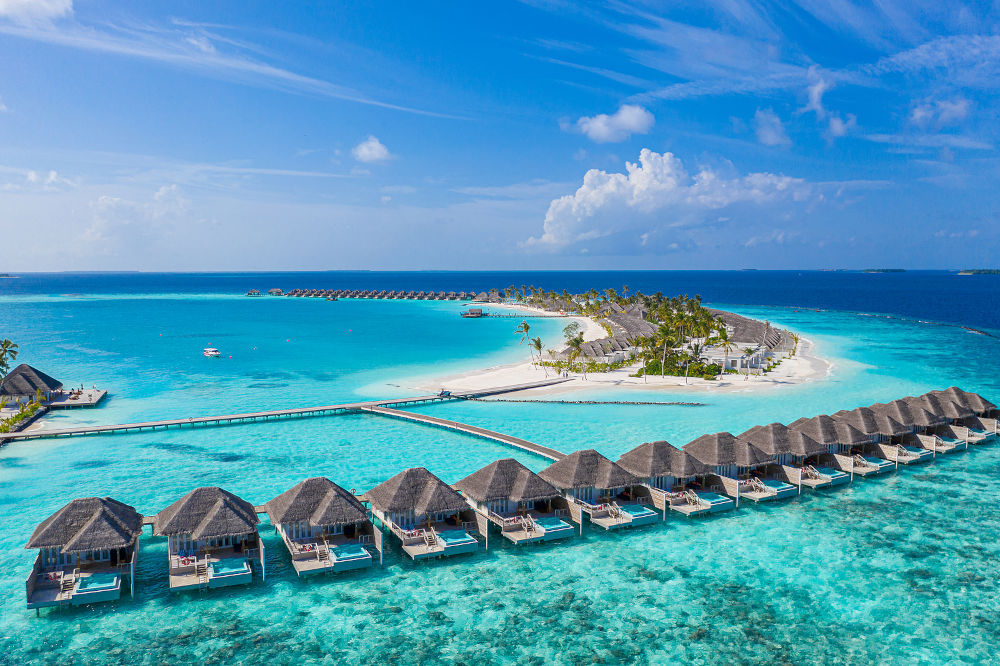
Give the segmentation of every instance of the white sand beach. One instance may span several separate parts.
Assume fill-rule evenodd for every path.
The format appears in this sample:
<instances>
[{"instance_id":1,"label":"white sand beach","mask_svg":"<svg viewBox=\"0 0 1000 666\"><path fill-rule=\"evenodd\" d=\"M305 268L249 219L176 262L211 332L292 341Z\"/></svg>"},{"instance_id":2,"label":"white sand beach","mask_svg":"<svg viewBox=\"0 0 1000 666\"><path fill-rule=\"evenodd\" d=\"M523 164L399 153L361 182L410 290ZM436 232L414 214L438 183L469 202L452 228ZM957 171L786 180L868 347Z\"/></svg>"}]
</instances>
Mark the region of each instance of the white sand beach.
<instances>
[{"instance_id":1,"label":"white sand beach","mask_svg":"<svg viewBox=\"0 0 1000 666\"><path fill-rule=\"evenodd\" d=\"M523 392L525 397L537 397L583 390L661 390L673 392L680 390L703 391L744 391L769 389L825 379L834 367L832 362L817 355L814 342L801 337L798 350L794 357L783 359L780 365L768 374L760 376L724 375L715 380L669 376L632 377L639 364L605 373L589 373L585 378L577 373L570 373L570 381L557 385ZM443 388L455 391L470 390L532 382L559 375L556 370L525 362L504 365L421 381L416 388L435 392ZM607 335L600 325L586 317L573 317L581 322L586 340L598 339Z\"/></svg>"}]
</instances>

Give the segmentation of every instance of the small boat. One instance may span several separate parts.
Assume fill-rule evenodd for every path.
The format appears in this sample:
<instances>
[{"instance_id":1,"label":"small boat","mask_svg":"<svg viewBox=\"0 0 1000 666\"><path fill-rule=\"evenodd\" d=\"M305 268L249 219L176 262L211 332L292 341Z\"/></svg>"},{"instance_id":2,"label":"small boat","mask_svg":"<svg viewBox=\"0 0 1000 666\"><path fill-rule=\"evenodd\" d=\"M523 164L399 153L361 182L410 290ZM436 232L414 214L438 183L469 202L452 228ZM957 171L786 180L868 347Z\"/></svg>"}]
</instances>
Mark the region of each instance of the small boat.
<instances>
[{"instance_id":1,"label":"small boat","mask_svg":"<svg viewBox=\"0 0 1000 666\"><path fill-rule=\"evenodd\" d=\"M203 350L203 355L206 357L220 357L221 353L217 348L208 347Z\"/></svg>"}]
</instances>

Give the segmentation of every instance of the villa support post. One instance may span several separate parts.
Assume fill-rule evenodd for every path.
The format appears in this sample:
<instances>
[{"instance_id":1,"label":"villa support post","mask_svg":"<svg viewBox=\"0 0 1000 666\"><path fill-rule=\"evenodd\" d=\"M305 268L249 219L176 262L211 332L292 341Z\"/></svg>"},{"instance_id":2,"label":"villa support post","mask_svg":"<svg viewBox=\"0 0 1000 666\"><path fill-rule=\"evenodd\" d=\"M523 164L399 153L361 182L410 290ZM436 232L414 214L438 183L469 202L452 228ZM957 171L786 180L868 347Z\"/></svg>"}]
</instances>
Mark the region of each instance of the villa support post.
<instances>
[{"instance_id":1,"label":"villa support post","mask_svg":"<svg viewBox=\"0 0 1000 666\"><path fill-rule=\"evenodd\" d=\"M373 532L374 542L377 550L379 554L379 561L380 567L383 563L383 533L381 529L377 526L373 526L374 528Z\"/></svg>"},{"instance_id":2,"label":"villa support post","mask_svg":"<svg viewBox=\"0 0 1000 666\"><path fill-rule=\"evenodd\" d=\"M258 535L258 541L260 552L260 558L261 570L262 582L266 582L265 550L265 547L262 539Z\"/></svg>"}]
</instances>

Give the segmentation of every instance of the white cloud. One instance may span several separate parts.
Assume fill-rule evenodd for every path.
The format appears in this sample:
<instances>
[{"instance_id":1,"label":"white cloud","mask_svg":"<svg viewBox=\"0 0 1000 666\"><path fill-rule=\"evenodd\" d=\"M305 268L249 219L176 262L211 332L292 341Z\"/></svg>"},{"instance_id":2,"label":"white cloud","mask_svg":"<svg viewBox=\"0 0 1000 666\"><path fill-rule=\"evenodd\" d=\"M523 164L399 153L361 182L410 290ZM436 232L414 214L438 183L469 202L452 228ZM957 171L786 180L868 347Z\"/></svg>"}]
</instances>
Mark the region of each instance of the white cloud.
<instances>
[{"instance_id":1,"label":"white cloud","mask_svg":"<svg viewBox=\"0 0 1000 666\"><path fill-rule=\"evenodd\" d=\"M758 107L754 117L754 127L758 140L761 144L770 146L781 145L789 145L792 143L788 136L780 119L772 109L759 109Z\"/></svg>"},{"instance_id":2,"label":"white cloud","mask_svg":"<svg viewBox=\"0 0 1000 666\"><path fill-rule=\"evenodd\" d=\"M807 95L808 101L805 107L799 110L803 113L811 111L816 113L817 118L821 120L825 118L826 114L826 110L823 106L822 99L825 92L832 88L832 84L818 74L816 68L810 68L810 78L814 79L812 83L807 87Z\"/></svg>"},{"instance_id":3,"label":"white cloud","mask_svg":"<svg viewBox=\"0 0 1000 666\"><path fill-rule=\"evenodd\" d=\"M810 197L813 188L801 179L768 173L752 173L742 176L728 177L706 168L692 176L686 171L680 159L670 153L660 154L643 148L638 163L626 163L626 173L609 173L595 169L588 170L577 192L551 201L545 218L542 236L528 239L525 245L554 250L577 244L621 235L634 245L649 243L656 234L674 227L694 225L717 219L711 212L736 204L760 205L782 199L803 200Z\"/></svg>"},{"instance_id":4,"label":"white cloud","mask_svg":"<svg viewBox=\"0 0 1000 666\"><path fill-rule=\"evenodd\" d=\"M0 0L0 16L5 16L20 21L33 21L57 18L72 13L72 0Z\"/></svg>"},{"instance_id":5,"label":"white cloud","mask_svg":"<svg viewBox=\"0 0 1000 666\"><path fill-rule=\"evenodd\" d=\"M945 99L925 102L915 105L910 114L910 121L921 128L932 127L939 128L944 126L957 124L966 118L969 112L971 105L968 99L959 97L951 100Z\"/></svg>"},{"instance_id":6,"label":"white cloud","mask_svg":"<svg viewBox=\"0 0 1000 666\"><path fill-rule=\"evenodd\" d=\"M846 120L836 115L830 117L829 122L828 130L830 137L837 138L845 136L857 126L856 117L854 114L847 114Z\"/></svg>"},{"instance_id":7,"label":"white cloud","mask_svg":"<svg viewBox=\"0 0 1000 666\"><path fill-rule=\"evenodd\" d=\"M624 141L634 134L646 134L654 124L655 120L654 115L641 106L626 104L620 107L613 115L601 114L591 117L580 117L574 126L563 126L564 129L574 129L584 134L593 141L598 143L619 142Z\"/></svg>"},{"instance_id":8,"label":"white cloud","mask_svg":"<svg viewBox=\"0 0 1000 666\"><path fill-rule=\"evenodd\" d=\"M0 97L0 112L4 112L8 111L8 108L3 101L2 97Z\"/></svg>"},{"instance_id":9,"label":"white cloud","mask_svg":"<svg viewBox=\"0 0 1000 666\"><path fill-rule=\"evenodd\" d=\"M369 135L367 138L352 149L352 154L356 160L366 163L372 163L385 161L393 157L385 145L380 142L380 140L373 135Z\"/></svg>"}]
</instances>

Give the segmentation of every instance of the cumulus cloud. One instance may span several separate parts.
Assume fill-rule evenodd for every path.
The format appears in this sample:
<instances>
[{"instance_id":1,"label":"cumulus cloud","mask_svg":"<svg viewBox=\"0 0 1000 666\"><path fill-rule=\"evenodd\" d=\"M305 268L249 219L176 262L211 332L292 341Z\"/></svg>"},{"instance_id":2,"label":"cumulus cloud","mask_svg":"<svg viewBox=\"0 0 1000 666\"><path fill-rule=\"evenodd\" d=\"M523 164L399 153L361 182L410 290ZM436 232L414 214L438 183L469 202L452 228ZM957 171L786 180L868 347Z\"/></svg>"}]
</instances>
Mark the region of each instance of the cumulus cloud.
<instances>
[{"instance_id":1,"label":"cumulus cloud","mask_svg":"<svg viewBox=\"0 0 1000 666\"><path fill-rule=\"evenodd\" d=\"M754 117L754 127L758 141L762 144L767 146L788 145L792 143L785 130L781 120L772 109L759 109L758 107Z\"/></svg>"},{"instance_id":2,"label":"cumulus cloud","mask_svg":"<svg viewBox=\"0 0 1000 666\"><path fill-rule=\"evenodd\" d=\"M574 194L563 196L551 202L545 217L542 235L528 239L526 245L551 250L558 250L600 239L621 238L620 243L637 247L648 245L653 237L675 227L718 223L718 210L739 204L759 205L784 199L801 201L811 197L813 188L804 180L770 173L758 173L729 177L706 167L692 176L685 169L680 159L670 153L660 154L643 148L638 163L626 163L625 173L611 173L591 168L585 175L582 184Z\"/></svg>"},{"instance_id":3,"label":"cumulus cloud","mask_svg":"<svg viewBox=\"0 0 1000 666\"><path fill-rule=\"evenodd\" d=\"M152 242L159 236L167 234L182 220L187 219L190 209L190 203L181 193L176 184L160 186L148 201L136 201L108 195L103 195L90 202L91 222L83 231L82 241L98 245L105 253L111 253L126 246L131 239L137 241L136 245L146 242Z\"/></svg>"},{"instance_id":4,"label":"cumulus cloud","mask_svg":"<svg viewBox=\"0 0 1000 666\"><path fill-rule=\"evenodd\" d=\"M926 101L915 105L910 114L910 121L915 125L922 128L934 127L938 128L959 123L967 117L971 104L968 99L959 97L951 100L946 99L931 101Z\"/></svg>"},{"instance_id":5,"label":"cumulus cloud","mask_svg":"<svg viewBox=\"0 0 1000 666\"><path fill-rule=\"evenodd\" d=\"M367 138L352 149L352 154L356 160L365 163L374 163L388 160L393 157L385 145L377 138L373 135L369 135Z\"/></svg>"},{"instance_id":6,"label":"cumulus cloud","mask_svg":"<svg viewBox=\"0 0 1000 666\"><path fill-rule=\"evenodd\" d=\"M829 90L832 86L828 81L818 74L816 68L810 68L810 77L813 81L807 88L807 105L800 110L801 113L810 112L815 112L818 119L822 120L826 115L826 110L823 105L822 99L825 92Z\"/></svg>"},{"instance_id":7,"label":"cumulus cloud","mask_svg":"<svg viewBox=\"0 0 1000 666\"><path fill-rule=\"evenodd\" d=\"M837 138L843 137L856 128L857 123L855 114L847 114L846 120L836 115L830 117L828 130L830 137Z\"/></svg>"},{"instance_id":8,"label":"cumulus cloud","mask_svg":"<svg viewBox=\"0 0 1000 666\"><path fill-rule=\"evenodd\" d=\"M0 0L0 16L4 16L21 21L33 21L57 18L72 13L72 0Z\"/></svg>"},{"instance_id":9,"label":"cumulus cloud","mask_svg":"<svg viewBox=\"0 0 1000 666\"><path fill-rule=\"evenodd\" d=\"M613 115L599 114L592 117L585 116L578 119L574 125L563 124L563 129L577 131L585 135L594 142L601 143L621 142L627 139L633 134L645 134L651 129L655 122L653 114L641 106L627 104L621 106Z\"/></svg>"}]
</instances>

